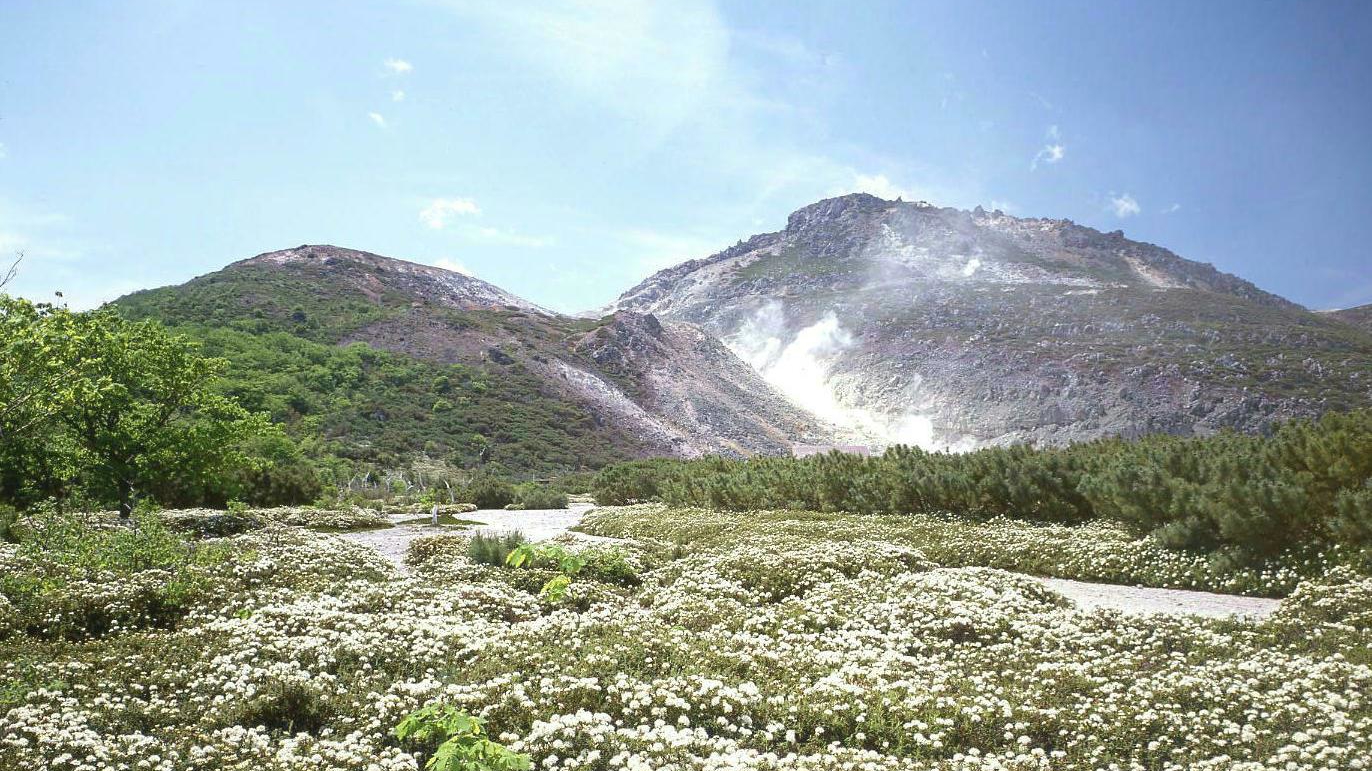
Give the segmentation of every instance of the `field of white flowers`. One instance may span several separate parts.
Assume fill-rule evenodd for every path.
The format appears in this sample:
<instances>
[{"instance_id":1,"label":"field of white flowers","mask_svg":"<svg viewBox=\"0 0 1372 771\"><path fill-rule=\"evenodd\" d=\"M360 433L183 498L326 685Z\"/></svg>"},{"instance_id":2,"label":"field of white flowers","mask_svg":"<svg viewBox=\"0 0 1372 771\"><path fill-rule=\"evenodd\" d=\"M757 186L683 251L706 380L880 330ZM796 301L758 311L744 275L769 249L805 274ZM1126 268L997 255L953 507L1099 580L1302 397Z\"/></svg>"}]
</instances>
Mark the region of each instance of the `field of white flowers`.
<instances>
[{"instance_id":1,"label":"field of white flowers","mask_svg":"<svg viewBox=\"0 0 1372 771\"><path fill-rule=\"evenodd\" d=\"M596 510L585 521L591 533L628 539L619 548L633 574L582 572L558 603L539 596L551 570L492 566L468 560L467 537L455 531L415 541L406 573L356 542L266 518L241 534L203 539L184 569L55 577L16 546L0 546L0 575L27 593L24 608L0 599L0 769L416 769L432 747L397 741L392 728L424 704L443 703L486 718L491 736L545 769L1330 769L1372 768L1372 581L1336 568L1299 586L1273 617L1260 623L1081 612L1031 579L986 567L948 567L1022 560L1153 575L1134 546L1085 530L1006 531L999 551L956 527L927 521L778 512L730 514L641 506ZM190 613L167 619L149 586L184 581ZM1204 585L1186 558L1162 556L1157 581ZM82 616L106 605L126 609L104 617L96 637L82 635ZM1260 575L1239 579L1241 589L1294 579ZM67 594L100 592L95 604Z\"/></svg>"}]
</instances>

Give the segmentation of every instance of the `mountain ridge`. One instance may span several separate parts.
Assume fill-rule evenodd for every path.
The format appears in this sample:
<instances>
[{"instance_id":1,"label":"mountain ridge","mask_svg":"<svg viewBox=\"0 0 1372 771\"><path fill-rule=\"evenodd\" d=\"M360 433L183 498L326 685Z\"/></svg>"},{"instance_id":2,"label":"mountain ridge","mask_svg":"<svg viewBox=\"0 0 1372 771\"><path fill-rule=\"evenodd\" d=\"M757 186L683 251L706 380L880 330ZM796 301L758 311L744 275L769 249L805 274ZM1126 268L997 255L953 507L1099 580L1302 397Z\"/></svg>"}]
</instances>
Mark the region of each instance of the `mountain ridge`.
<instances>
[{"instance_id":1,"label":"mountain ridge","mask_svg":"<svg viewBox=\"0 0 1372 771\"><path fill-rule=\"evenodd\" d=\"M1363 404L1368 401L1372 339L1210 265L1187 260L1164 248L1061 220L1015 217L979 208L969 211L850 194L816 202L792 213L784 230L752 236L712 256L664 269L645 279L609 306L700 324L765 373L778 388L826 419L866 434L872 442L913 441L929 448L961 448L1017 442L1052 443L1153 432L1209 433L1226 427L1258 432L1275 421Z\"/></svg>"},{"instance_id":2,"label":"mountain ridge","mask_svg":"<svg viewBox=\"0 0 1372 771\"><path fill-rule=\"evenodd\" d=\"M1046 444L1149 433L1206 434L1225 428L1260 432L1276 421L1365 404L1372 396L1372 334L1346 315L1317 314L1241 279L1158 246L1060 219L1019 218L978 207L970 211L854 194L821 200L794 211L783 230L754 235L710 256L663 269L627 290L598 318L559 314L468 274L321 243L262 253L177 286L136 293L116 302L127 313L180 325L290 334L326 346L362 345L413 361L489 374L532 401L577 416L575 438L558 436L563 448L595 437L618 456L786 453L794 443L916 444L931 449L962 449L1019 442ZM470 462L474 454L431 436L429 442Z\"/></svg>"},{"instance_id":3,"label":"mountain ridge","mask_svg":"<svg viewBox=\"0 0 1372 771\"><path fill-rule=\"evenodd\" d=\"M557 447L560 467L565 470L577 444L595 443L599 461L661 455L785 453L793 441L824 439L830 428L783 399L730 352L685 322L665 322L628 311L589 321L551 312L479 279L448 270L331 245L304 245L257 255L177 286L138 292L116 301L115 307L136 318L157 318L202 340L217 334L240 334L262 339L283 334L342 351L358 345L430 367L430 378L459 382L478 391L449 393L425 391L401 404L384 397L372 408L350 412L352 425L334 419L331 430L361 448L396 415L406 414L407 430L423 438L409 443L407 450L455 458L460 466L493 456L491 445L514 445L505 454L538 459L537 439ZM520 436L501 436L499 413L503 408L521 425ZM474 403L486 416L470 425L460 415ZM296 423L309 416L282 411L282 421Z\"/></svg>"}]
</instances>

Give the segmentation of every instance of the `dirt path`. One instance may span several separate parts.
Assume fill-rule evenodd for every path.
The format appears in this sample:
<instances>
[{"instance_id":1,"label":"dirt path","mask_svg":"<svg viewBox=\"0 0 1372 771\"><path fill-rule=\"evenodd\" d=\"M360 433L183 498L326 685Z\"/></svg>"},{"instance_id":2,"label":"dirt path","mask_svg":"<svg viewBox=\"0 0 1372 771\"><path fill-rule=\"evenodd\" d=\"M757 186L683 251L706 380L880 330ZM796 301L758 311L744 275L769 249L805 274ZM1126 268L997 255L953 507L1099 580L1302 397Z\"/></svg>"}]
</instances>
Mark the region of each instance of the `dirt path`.
<instances>
[{"instance_id":1,"label":"dirt path","mask_svg":"<svg viewBox=\"0 0 1372 771\"><path fill-rule=\"evenodd\" d=\"M1085 609L1106 608L1139 614L1185 614L1217 618L1236 616L1260 620L1277 609L1280 600L1184 590L1151 588L1085 582L1055 578L1037 578L1045 585L1069 598Z\"/></svg>"},{"instance_id":2,"label":"dirt path","mask_svg":"<svg viewBox=\"0 0 1372 771\"><path fill-rule=\"evenodd\" d=\"M1217 618L1236 616L1258 620L1273 612L1279 604L1278 600L1193 591L1083 582L1065 579L1035 577L1040 581L1085 609L1107 608L1134 614L1183 614ZM531 541L546 540L569 532L578 538L600 541L613 540L570 531L592 506L588 504L574 504L570 509L513 511L499 510L480 510L461 517L483 523L472 528L478 532L505 532L519 530ZM369 545L396 564L403 571L408 570L403 561L409 543L418 537L442 531L434 528L403 525L388 529L343 534L346 538ZM413 518L413 513L396 518Z\"/></svg>"},{"instance_id":3,"label":"dirt path","mask_svg":"<svg viewBox=\"0 0 1372 771\"><path fill-rule=\"evenodd\" d=\"M469 528L400 525L387 529L342 533L343 537L372 547L402 570L407 571L404 559L410 543L417 538L447 531L458 532L501 532L518 531L531 541L546 540L570 531L592 506L588 504L573 504L569 509L508 511L504 510L482 510L460 515L461 518L483 523ZM391 517L396 521L415 518L416 514L408 513ZM577 537L588 540L610 540L584 534L571 533Z\"/></svg>"}]
</instances>

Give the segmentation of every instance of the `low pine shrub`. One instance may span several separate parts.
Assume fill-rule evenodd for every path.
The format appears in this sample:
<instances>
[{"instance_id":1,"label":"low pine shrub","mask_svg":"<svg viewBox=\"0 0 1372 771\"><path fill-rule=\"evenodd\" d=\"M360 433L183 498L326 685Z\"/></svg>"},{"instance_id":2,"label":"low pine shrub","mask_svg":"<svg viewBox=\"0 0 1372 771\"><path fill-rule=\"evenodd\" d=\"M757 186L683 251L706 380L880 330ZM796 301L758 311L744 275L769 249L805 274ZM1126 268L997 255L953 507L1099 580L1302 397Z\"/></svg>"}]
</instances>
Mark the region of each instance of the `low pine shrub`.
<instances>
[{"instance_id":1,"label":"low pine shrub","mask_svg":"<svg viewBox=\"0 0 1372 771\"><path fill-rule=\"evenodd\" d=\"M468 547L468 556L473 562L495 566L503 566L508 556L526 542L524 535L518 530L504 533L478 533L471 538Z\"/></svg>"}]
</instances>

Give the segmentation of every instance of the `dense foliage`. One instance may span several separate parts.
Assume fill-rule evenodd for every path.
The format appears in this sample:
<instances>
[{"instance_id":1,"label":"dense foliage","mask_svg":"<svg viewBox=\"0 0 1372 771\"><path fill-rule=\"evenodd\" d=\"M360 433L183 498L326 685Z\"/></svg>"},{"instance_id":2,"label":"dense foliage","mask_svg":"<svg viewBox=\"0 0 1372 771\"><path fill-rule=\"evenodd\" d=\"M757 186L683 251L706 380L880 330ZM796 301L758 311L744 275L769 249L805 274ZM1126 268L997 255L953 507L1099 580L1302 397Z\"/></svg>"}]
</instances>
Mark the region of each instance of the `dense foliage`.
<instances>
[{"instance_id":1,"label":"dense foliage","mask_svg":"<svg viewBox=\"0 0 1372 771\"><path fill-rule=\"evenodd\" d=\"M294 447L268 426L265 417L248 411L216 387L225 362L204 356L194 342L170 333L156 322L130 322L108 311L80 313L0 295L0 501L26 507L43 499L118 506L127 518L139 496L170 503L224 502L234 496L251 497L260 485L266 498L287 499L312 488L308 474L292 477Z\"/></svg>"},{"instance_id":2,"label":"dense foliage","mask_svg":"<svg viewBox=\"0 0 1372 771\"><path fill-rule=\"evenodd\" d=\"M598 510L585 525L593 534L629 538L612 548L565 542L562 550L585 561L560 598L538 596L561 564L510 567L472 562L466 536L448 531L414 540L407 572L348 538L270 523L231 537L172 543L179 549L229 556L212 577L219 583L171 623L133 623L73 642L31 635L0 601L0 768L303 771L417 771L429 762L468 761L550 769L734 769L738 771L994 771L1221 768L1296 771L1360 768L1372 752L1372 580L1336 570L1303 585L1267 619L1224 620L1084 610L1032 578L983 568L943 567L958 552L916 546L939 522L828 513L691 511L654 506ZM1010 526L1074 539L1039 544L1044 559L1071 555L1101 527L948 521L949 528ZM106 574L101 589L119 605L141 587L174 574L127 563ZM0 545L3 576L37 576L13 545ZM76 605L91 584L54 582L51 606ZM631 568L634 581L597 568L599 554Z\"/></svg>"},{"instance_id":3,"label":"dense foliage","mask_svg":"<svg viewBox=\"0 0 1372 771\"><path fill-rule=\"evenodd\" d=\"M593 469L639 454L638 439L599 422L585 410L551 392L519 356L483 356L491 340L519 340L521 346L568 356L563 341L591 322L536 317L515 311L459 309L425 305L416 309L414 295L388 291L374 297L359 292L349 278L333 275L314 276L264 267L240 265L195 279L185 285L138 292L120 299L113 306L128 318L156 319L203 345L207 353L227 360L226 391L250 410L262 410L303 444L320 465L336 467L345 479L354 471L398 469L419 456L443 463L458 473L525 476ZM413 321L446 341L459 340L464 353L423 356L385 350L387 344L366 338L368 328ZM421 333L383 331L379 336L396 343Z\"/></svg>"},{"instance_id":4,"label":"dense foliage","mask_svg":"<svg viewBox=\"0 0 1372 771\"><path fill-rule=\"evenodd\" d=\"M931 453L900 446L872 459L836 453L805 458L707 459L696 461L653 460L614 465L600 471L592 487L599 503L613 504L660 499L675 505L734 510L785 508L866 513L953 513L979 518L1002 517L1068 524L1108 518L1154 537L1166 547L1211 552L1219 559L1250 563L1296 547L1323 548L1337 543L1356 549L1372 548L1372 410L1283 424L1268 438L1228 433L1206 438L1148 437L1134 441L1110 440L1057 449L995 448L964 454Z\"/></svg>"}]
</instances>

